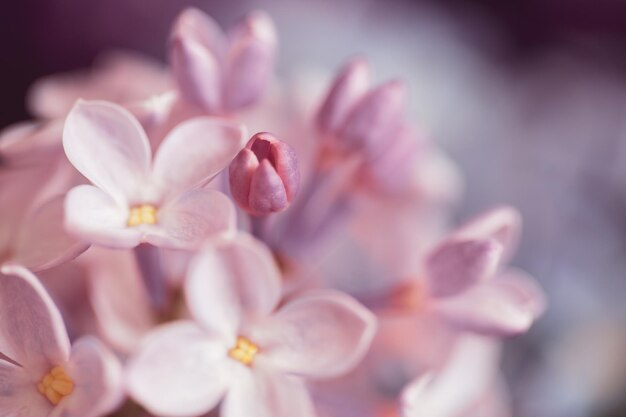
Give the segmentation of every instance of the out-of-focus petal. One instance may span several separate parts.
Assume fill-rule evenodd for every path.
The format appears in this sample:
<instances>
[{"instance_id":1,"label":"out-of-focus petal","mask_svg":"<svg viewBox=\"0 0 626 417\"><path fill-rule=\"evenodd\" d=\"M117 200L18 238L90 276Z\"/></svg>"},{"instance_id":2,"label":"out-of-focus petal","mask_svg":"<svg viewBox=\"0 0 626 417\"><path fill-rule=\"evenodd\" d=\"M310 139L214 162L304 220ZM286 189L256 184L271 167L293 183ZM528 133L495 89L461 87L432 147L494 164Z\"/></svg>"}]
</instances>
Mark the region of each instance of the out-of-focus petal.
<instances>
[{"instance_id":1,"label":"out-of-focus petal","mask_svg":"<svg viewBox=\"0 0 626 417\"><path fill-rule=\"evenodd\" d=\"M180 124L169 133L160 146L155 156L153 174L158 186L171 193L180 192L202 185L227 166L244 146L246 138L245 128L241 125L212 118L203 117L189 120Z\"/></svg>"},{"instance_id":2,"label":"out-of-focus petal","mask_svg":"<svg viewBox=\"0 0 626 417\"><path fill-rule=\"evenodd\" d=\"M490 210L467 223L455 232L455 236L462 239L494 239L502 244L503 252L501 263L506 263L517 247L521 231L521 217L519 213L515 208L508 206L502 206Z\"/></svg>"},{"instance_id":3,"label":"out-of-focus petal","mask_svg":"<svg viewBox=\"0 0 626 417\"><path fill-rule=\"evenodd\" d=\"M123 398L122 371L121 365L116 357L103 345L96 339L92 337L85 337L80 339L73 345L70 358L66 371L74 383L74 389L71 395L67 396L59 405L52 416L83 417L96 417L103 416L114 410L120 405Z\"/></svg>"},{"instance_id":4,"label":"out-of-focus petal","mask_svg":"<svg viewBox=\"0 0 626 417\"><path fill-rule=\"evenodd\" d=\"M155 324L149 300L134 258L131 251L110 250L93 247L84 255L89 258L90 297L102 333L108 342L125 353L130 353L137 347L142 338Z\"/></svg>"},{"instance_id":5,"label":"out-of-focus petal","mask_svg":"<svg viewBox=\"0 0 626 417\"><path fill-rule=\"evenodd\" d=\"M349 113L338 134L341 142L340 146L348 150L363 150L368 156L380 151L381 147L385 145L389 135L394 133L401 124L403 119L406 96L406 86L401 81L390 81L367 93L354 107Z\"/></svg>"},{"instance_id":6,"label":"out-of-focus petal","mask_svg":"<svg viewBox=\"0 0 626 417\"><path fill-rule=\"evenodd\" d=\"M31 374L24 369L0 359L0 409L3 416L12 417L32 416L35 417L48 415L52 408L51 403L37 391L36 386L32 379L38 377Z\"/></svg>"},{"instance_id":7,"label":"out-of-focus petal","mask_svg":"<svg viewBox=\"0 0 626 417\"><path fill-rule=\"evenodd\" d=\"M197 42L206 48L214 52L219 59L221 57L226 46L226 40L220 27L210 16L199 9L192 7L188 7L181 12L173 25L171 37L174 39L191 39Z\"/></svg>"},{"instance_id":8,"label":"out-of-focus petal","mask_svg":"<svg viewBox=\"0 0 626 417\"><path fill-rule=\"evenodd\" d=\"M128 214L128 209L121 206L108 195L96 187L88 185L81 185L69 191L65 200L65 226L68 231L80 237L85 241L111 247L124 248L132 248L141 242L142 232L136 228L127 228Z\"/></svg>"},{"instance_id":9,"label":"out-of-focus petal","mask_svg":"<svg viewBox=\"0 0 626 417\"><path fill-rule=\"evenodd\" d=\"M156 415L176 417L192 417L205 414L217 405L231 381L230 364L237 365L227 360L227 347L209 337L203 329L191 322L176 322L159 327L145 339L138 353L128 365L128 389L132 397L152 413Z\"/></svg>"},{"instance_id":10,"label":"out-of-focus petal","mask_svg":"<svg viewBox=\"0 0 626 417\"><path fill-rule=\"evenodd\" d=\"M1 271L0 280L0 351L21 365L34 375L47 373L52 365L65 363L69 357L70 343L61 315L48 294L36 277L23 267L13 266L4 266Z\"/></svg>"},{"instance_id":11,"label":"out-of-focus petal","mask_svg":"<svg viewBox=\"0 0 626 417\"><path fill-rule=\"evenodd\" d=\"M221 192L209 189L195 189L187 192L160 210L157 215L159 228L151 229L146 232L145 240L157 246L173 248L189 248L196 247L208 238L223 233L235 230L236 218L235 209L231 201Z\"/></svg>"},{"instance_id":12,"label":"out-of-focus petal","mask_svg":"<svg viewBox=\"0 0 626 417\"><path fill-rule=\"evenodd\" d=\"M376 332L376 318L371 312L347 295L332 291L319 291L298 298L288 303L263 323L251 330L250 338L261 347L264 357L268 358L275 366L283 371L314 378L321 378L337 376L347 372L356 366L367 352Z\"/></svg>"},{"instance_id":13,"label":"out-of-focus petal","mask_svg":"<svg viewBox=\"0 0 626 417\"><path fill-rule=\"evenodd\" d=\"M225 417L312 417L316 416L312 402L306 387L302 381L296 377L275 372L261 367L250 368L238 367L232 370L234 371L233 382L221 406L221 415Z\"/></svg>"},{"instance_id":14,"label":"out-of-focus petal","mask_svg":"<svg viewBox=\"0 0 626 417\"><path fill-rule=\"evenodd\" d=\"M370 81L370 74L368 64L362 59L354 59L345 64L339 72L318 112L317 119L318 128L324 133L336 132L342 125L351 109L366 92L369 87Z\"/></svg>"},{"instance_id":15,"label":"out-of-focus petal","mask_svg":"<svg viewBox=\"0 0 626 417\"><path fill-rule=\"evenodd\" d=\"M277 40L276 30L270 16L263 12L256 11L249 14L245 20L236 27L231 35L231 47L228 54L224 73L223 88L223 104L226 110L236 110L255 103L259 100L267 85L270 80L272 73Z\"/></svg>"},{"instance_id":16,"label":"out-of-focus petal","mask_svg":"<svg viewBox=\"0 0 626 417\"><path fill-rule=\"evenodd\" d=\"M188 304L193 316L210 332L224 338L230 345L234 345L237 331L245 316L264 316L270 313L278 303L281 295L281 285L279 272L269 249L260 242L245 234L240 234L231 239L221 239L211 242L199 253L190 266L185 290Z\"/></svg>"},{"instance_id":17,"label":"out-of-focus petal","mask_svg":"<svg viewBox=\"0 0 626 417\"><path fill-rule=\"evenodd\" d=\"M430 295L437 297L453 296L482 281L493 276L498 266L502 252L502 246L494 240L467 240L463 241L453 240L447 240L430 253L425 262L425 275Z\"/></svg>"},{"instance_id":18,"label":"out-of-focus petal","mask_svg":"<svg viewBox=\"0 0 626 417\"><path fill-rule=\"evenodd\" d=\"M489 339L469 336L460 340L455 347L446 365L439 372L422 376L409 385L402 394L403 417L459 417L478 403L491 387L497 376L497 366L499 355L499 348L498 343Z\"/></svg>"},{"instance_id":19,"label":"out-of-focus petal","mask_svg":"<svg viewBox=\"0 0 626 417\"><path fill-rule=\"evenodd\" d=\"M63 145L67 157L77 170L93 183L119 201L124 202L134 197L147 178L151 160L151 148L145 133L138 121L124 108L113 103L94 101L79 101L68 115L65 124L63 135Z\"/></svg>"},{"instance_id":20,"label":"out-of-focus petal","mask_svg":"<svg viewBox=\"0 0 626 417\"><path fill-rule=\"evenodd\" d=\"M465 292L454 297L439 300L433 308L454 326L458 328L488 335L501 336L513 335L527 331L536 318L540 316L546 306L544 296L539 286L529 277L518 273L513 276L503 276L476 286Z\"/></svg>"},{"instance_id":21,"label":"out-of-focus petal","mask_svg":"<svg viewBox=\"0 0 626 417\"><path fill-rule=\"evenodd\" d=\"M66 232L64 226L64 196L58 196L45 203L33 213L26 217L19 231L15 248L15 254L11 260L16 263L22 265L34 271L50 268L76 257L87 248L87 244Z\"/></svg>"}]
</instances>

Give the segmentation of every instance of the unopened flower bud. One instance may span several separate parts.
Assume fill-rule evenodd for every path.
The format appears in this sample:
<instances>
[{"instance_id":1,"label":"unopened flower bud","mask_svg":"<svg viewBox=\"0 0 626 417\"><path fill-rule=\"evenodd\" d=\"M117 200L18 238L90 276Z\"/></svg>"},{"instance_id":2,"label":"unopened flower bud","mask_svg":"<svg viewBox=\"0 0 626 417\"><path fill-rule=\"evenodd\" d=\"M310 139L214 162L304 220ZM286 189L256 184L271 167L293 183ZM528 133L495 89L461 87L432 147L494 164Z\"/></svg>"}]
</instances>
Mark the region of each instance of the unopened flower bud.
<instances>
[{"instance_id":1,"label":"unopened flower bud","mask_svg":"<svg viewBox=\"0 0 626 417\"><path fill-rule=\"evenodd\" d=\"M241 208L251 214L260 216L285 210L293 200L298 190L300 177L296 155L291 146L277 139L269 133L257 133L250 140L246 146L235 158L229 167L229 176L231 192L234 199Z\"/></svg>"}]
</instances>

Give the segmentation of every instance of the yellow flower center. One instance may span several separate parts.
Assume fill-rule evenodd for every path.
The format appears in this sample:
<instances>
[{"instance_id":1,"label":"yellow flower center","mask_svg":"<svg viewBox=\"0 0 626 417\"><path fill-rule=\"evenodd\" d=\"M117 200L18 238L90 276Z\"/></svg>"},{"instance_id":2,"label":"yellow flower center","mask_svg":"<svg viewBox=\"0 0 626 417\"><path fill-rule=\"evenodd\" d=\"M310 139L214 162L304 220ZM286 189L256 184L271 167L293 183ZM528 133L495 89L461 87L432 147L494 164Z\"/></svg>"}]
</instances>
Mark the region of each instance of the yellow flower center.
<instances>
[{"instance_id":1,"label":"yellow flower center","mask_svg":"<svg viewBox=\"0 0 626 417\"><path fill-rule=\"evenodd\" d=\"M128 220L128 226L131 227L137 226L143 224L148 224L152 225L157 223L157 211L156 207L150 204L145 204L131 208Z\"/></svg>"},{"instance_id":2,"label":"yellow flower center","mask_svg":"<svg viewBox=\"0 0 626 417\"><path fill-rule=\"evenodd\" d=\"M72 380L65 372L61 366L55 366L45 375L37 386L38 391L50 401L53 405L57 405L65 397L71 394L74 388L74 384Z\"/></svg>"},{"instance_id":3,"label":"yellow flower center","mask_svg":"<svg viewBox=\"0 0 626 417\"><path fill-rule=\"evenodd\" d=\"M239 336L236 343L235 347L231 348L228 353L230 357L242 363L247 366L249 366L253 363L255 355L259 352L259 347L245 337Z\"/></svg>"}]
</instances>

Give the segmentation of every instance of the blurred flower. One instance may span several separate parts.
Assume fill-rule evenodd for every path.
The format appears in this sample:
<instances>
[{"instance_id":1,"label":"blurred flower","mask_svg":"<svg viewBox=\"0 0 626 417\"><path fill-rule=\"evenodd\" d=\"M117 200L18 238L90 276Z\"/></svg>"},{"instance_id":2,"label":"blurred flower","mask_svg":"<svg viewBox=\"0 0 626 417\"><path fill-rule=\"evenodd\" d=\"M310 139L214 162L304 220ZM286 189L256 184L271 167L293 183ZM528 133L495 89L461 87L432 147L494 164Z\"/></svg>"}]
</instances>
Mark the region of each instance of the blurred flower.
<instances>
[{"instance_id":1,"label":"blurred flower","mask_svg":"<svg viewBox=\"0 0 626 417\"><path fill-rule=\"evenodd\" d=\"M177 247L194 245L209 235L229 230L234 227L234 212L231 201L217 191L199 188L225 167L243 145L244 132L241 126L211 118L196 118L180 124L166 137L152 161L151 149L145 133L135 118L120 106L110 103L80 101L69 114L65 126L63 141L66 154L73 166L95 185L84 185L76 187L69 192L66 201L66 228L89 242L111 247L134 247L144 241L158 246Z\"/></svg>"},{"instance_id":2,"label":"blurred flower","mask_svg":"<svg viewBox=\"0 0 626 417\"><path fill-rule=\"evenodd\" d=\"M287 144L277 139L269 133L257 133L250 140L246 146L235 158L229 168L231 193L234 199L242 209L255 216L261 216L285 210L294 198L298 190L300 177L296 155L293 149Z\"/></svg>"},{"instance_id":3,"label":"blurred flower","mask_svg":"<svg viewBox=\"0 0 626 417\"><path fill-rule=\"evenodd\" d=\"M5 357L0 360L0 378L2 385L0 392L0 405L3 415L26 415L34 417L45 417L51 415L61 415L71 417L93 417L104 416L116 408L122 399L121 368L115 357L97 340L89 337L82 338L71 347L60 313L36 278L28 271L20 267L4 267L0 276L0 332L2 336L2 352Z\"/></svg>"},{"instance_id":4,"label":"blurred flower","mask_svg":"<svg viewBox=\"0 0 626 417\"><path fill-rule=\"evenodd\" d=\"M269 16L262 12L252 12L226 36L212 19L202 11L190 7L181 13L173 27L170 44L170 59L173 73L182 97L187 101L213 114L230 113L258 102L272 74L277 39L274 26Z\"/></svg>"},{"instance_id":5,"label":"blurred flower","mask_svg":"<svg viewBox=\"0 0 626 417\"><path fill-rule=\"evenodd\" d=\"M280 276L270 252L260 243L245 235L239 235L233 240L214 241L200 253L190 268L185 290L189 308L196 322L185 321L163 326L148 336L141 350L131 362L129 372L129 388L133 397L155 414L182 416L200 415L212 409L224 397L220 412L227 417L244 415L281 416L315 416L310 398L301 378L327 378L343 374L355 367L365 354L375 333L376 321L370 312L346 295L327 290L294 297L279 307L281 292Z\"/></svg>"}]
</instances>

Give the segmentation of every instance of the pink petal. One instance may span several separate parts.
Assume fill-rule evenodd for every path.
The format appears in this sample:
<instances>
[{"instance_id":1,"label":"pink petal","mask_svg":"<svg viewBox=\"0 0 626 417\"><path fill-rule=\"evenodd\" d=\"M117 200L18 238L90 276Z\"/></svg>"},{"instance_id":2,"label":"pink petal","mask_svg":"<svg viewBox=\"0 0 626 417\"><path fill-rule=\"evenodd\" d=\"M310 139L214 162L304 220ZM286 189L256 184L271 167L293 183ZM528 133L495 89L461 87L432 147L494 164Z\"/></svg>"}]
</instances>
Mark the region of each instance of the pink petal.
<instances>
[{"instance_id":1,"label":"pink petal","mask_svg":"<svg viewBox=\"0 0 626 417\"><path fill-rule=\"evenodd\" d=\"M370 156L380 151L380 147L384 146L389 135L396 131L402 121L406 98L406 86L400 81L391 81L367 93L354 107L350 112L338 133L341 140L341 146L350 150L364 149Z\"/></svg>"},{"instance_id":2,"label":"pink petal","mask_svg":"<svg viewBox=\"0 0 626 417\"><path fill-rule=\"evenodd\" d=\"M189 248L196 247L208 238L227 232L235 230L236 214L232 202L221 192L208 189L197 189L186 192L173 202L159 210L157 215L159 228L146 231L145 240L153 245L170 248Z\"/></svg>"},{"instance_id":3,"label":"pink petal","mask_svg":"<svg viewBox=\"0 0 626 417\"><path fill-rule=\"evenodd\" d=\"M24 369L5 361L0 360L0 409L3 416L12 417L32 416L35 417L48 415L52 408L51 403L37 391L35 382L33 382L36 376L29 373Z\"/></svg>"},{"instance_id":4,"label":"pink petal","mask_svg":"<svg viewBox=\"0 0 626 417\"><path fill-rule=\"evenodd\" d=\"M227 357L227 348L209 337L205 331L192 322L176 322L159 327L146 338L140 350L128 365L128 389L133 398L155 415L178 417L190 417L202 415L215 407L222 397L231 381L230 362Z\"/></svg>"},{"instance_id":5,"label":"pink petal","mask_svg":"<svg viewBox=\"0 0 626 417\"><path fill-rule=\"evenodd\" d=\"M268 315L278 304L281 294L280 276L272 255L268 248L260 242L245 234L239 234L231 239L220 239L209 243L190 264L185 290L188 306L195 319L199 321L206 330L223 338L230 344L234 344L240 324L246 315L263 316Z\"/></svg>"},{"instance_id":6,"label":"pink petal","mask_svg":"<svg viewBox=\"0 0 626 417\"><path fill-rule=\"evenodd\" d=\"M444 242L432 251L426 260L425 271L426 280L430 294L436 297L445 297L455 295L484 280L492 277L495 273L498 266L502 252L502 246L494 240L449 240Z\"/></svg>"},{"instance_id":7,"label":"pink petal","mask_svg":"<svg viewBox=\"0 0 626 417\"><path fill-rule=\"evenodd\" d=\"M469 410L480 401L492 386L497 376L497 369L500 349L497 343L490 339L474 337L467 337L458 341L446 365L438 373L426 375L416 380L405 389L402 395L403 411L403 417L459 417Z\"/></svg>"},{"instance_id":8,"label":"pink petal","mask_svg":"<svg viewBox=\"0 0 626 417\"><path fill-rule=\"evenodd\" d=\"M128 215L128 209L121 206L108 195L96 187L88 185L82 185L69 190L65 202L65 226L68 231L80 237L85 241L109 247L124 248L132 248L141 242L142 234L139 229L127 227Z\"/></svg>"},{"instance_id":9,"label":"pink petal","mask_svg":"<svg viewBox=\"0 0 626 417\"><path fill-rule=\"evenodd\" d=\"M130 251L109 250L93 247L86 255L89 260L88 266L89 270L90 297L102 333L108 342L125 353L129 353L135 350L142 338L155 324L151 306L136 264L135 258Z\"/></svg>"},{"instance_id":10,"label":"pink petal","mask_svg":"<svg viewBox=\"0 0 626 417\"><path fill-rule=\"evenodd\" d=\"M65 363L68 359L70 346L68 336L61 315L48 294L36 277L25 268L14 266L4 266L0 275L0 351L21 365L32 374L45 374L53 365Z\"/></svg>"},{"instance_id":11,"label":"pink petal","mask_svg":"<svg viewBox=\"0 0 626 417\"><path fill-rule=\"evenodd\" d=\"M252 176L259 165L258 159L250 149L244 147L237 155L231 163L229 167L229 180L230 190L234 200L241 206L247 207L248 205Z\"/></svg>"},{"instance_id":12,"label":"pink petal","mask_svg":"<svg viewBox=\"0 0 626 417\"><path fill-rule=\"evenodd\" d=\"M528 276L517 273L503 276L477 286L455 297L440 300L434 308L452 325L462 330L466 330L493 336L505 336L517 334L527 331L536 318L540 316L545 307L545 301L543 293L536 283Z\"/></svg>"},{"instance_id":13,"label":"pink petal","mask_svg":"<svg viewBox=\"0 0 626 417\"><path fill-rule=\"evenodd\" d=\"M121 365L118 360L106 347L93 337L83 337L73 345L71 355L66 371L74 382L74 391L60 403L56 410L54 415L72 417L100 417L110 413L120 406L123 398L122 371Z\"/></svg>"},{"instance_id":14,"label":"pink petal","mask_svg":"<svg viewBox=\"0 0 626 417\"><path fill-rule=\"evenodd\" d=\"M87 249L87 245L65 231L64 224L64 196L59 196L48 201L33 213L27 216L19 232L15 249L15 254L12 261L35 271L50 268L65 262L74 258Z\"/></svg>"},{"instance_id":15,"label":"pink petal","mask_svg":"<svg viewBox=\"0 0 626 417\"><path fill-rule=\"evenodd\" d=\"M350 111L357 102L366 92L369 87L370 81L370 74L368 65L363 59L355 59L348 62L340 71L332 85L328 94L321 106L317 116L317 124L319 129L325 133L334 133L341 127Z\"/></svg>"},{"instance_id":16,"label":"pink petal","mask_svg":"<svg viewBox=\"0 0 626 417\"><path fill-rule=\"evenodd\" d=\"M250 338L261 347L265 356L278 368L284 371L315 378L325 378L337 376L348 372L358 364L367 352L376 332L376 318L371 312L347 295L332 291L319 291L298 298L288 303L263 323L251 330Z\"/></svg>"},{"instance_id":17,"label":"pink petal","mask_svg":"<svg viewBox=\"0 0 626 417\"><path fill-rule=\"evenodd\" d=\"M460 228L455 232L455 236L462 239L494 239L502 244L503 250L502 263L506 262L516 249L521 231L521 217L519 213L515 208L507 206L502 206L488 211L469 222Z\"/></svg>"},{"instance_id":18,"label":"pink petal","mask_svg":"<svg viewBox=\"0 0 626 417\"><path fill-rule=\"evenodd\" d=\"M250 184L250 194L248 199L249 207L252 212L263 213L274 212L284 210L288 205L288 199L285 187L281 178L271 164L269 160L264 159L252 176Z\"/></svg>"},{"instance_id":19,"label":"pink petal","mask_svg":"<svg viewBox=\"0 0 626 417\"><path fill-rule=\"evenodd\" d=\"M236 110L255 103L259 100L267 85L270 80L272 73L277 40L276 30L270 17L265 13L257 11L247 16L245 20L236 27L231 36L232 46L228 54L223 87L223 103L226 110Z\"/></svg>"},{"instance_id":20,"label":"pink petal","mask_svg":"<svg viewBox=\"0 0 626 417\"><path fill-rule=\"evenodd\" d=\"M222 417L315 417L316 415L310 396L304 383L297 377L281 374L258 366L253 369L242 367L234 369L233 382L225 398L220 410Z\"/></svg>"},{"instance_id":21,"label":"pink petal","mask_svg":"<svg viewBox=\"0 0 626 417\"><path fill-rule=\"evenodd\" d=\"M171 194L179 193L204 184L228 165L242 148L245 144L245 128L240 125L213 118L202 117L189 120L180 124L169 133L160 146L155 157L153 172L156 182Z\"/></svg>"},{"instance_id":22,"label":"pink petal","mask_svg":"<svg viewBox=\"0 0 626 417\"><path fill-rule=\"evenodd\" d=\"M78 101L66 119L63 135L63 145L67 157L77 170L93 183L119 201L124 202L134 197L144 183L148 175L151 158L150 146L144 130L132 114L120 106L111 103L94 101Z\"/></svg>"},{"instance_id":23,"label":"pink petal","mask_svg":"<svg viewBox=\"0 0 626 417\"><path fill-rule=\"evenodd\" d=\"M199 43L204 47L216 53L217 58L220 58L226 46L226 40L220 27L210 16L199 9L192 7L188 7L180 13L176 20L172 29L172 38L192 39Z\"/></svg>"}]
</instances>

